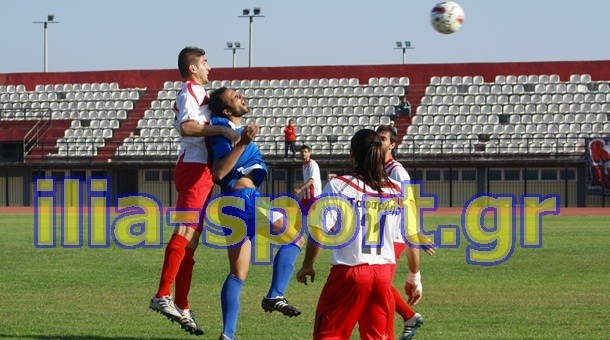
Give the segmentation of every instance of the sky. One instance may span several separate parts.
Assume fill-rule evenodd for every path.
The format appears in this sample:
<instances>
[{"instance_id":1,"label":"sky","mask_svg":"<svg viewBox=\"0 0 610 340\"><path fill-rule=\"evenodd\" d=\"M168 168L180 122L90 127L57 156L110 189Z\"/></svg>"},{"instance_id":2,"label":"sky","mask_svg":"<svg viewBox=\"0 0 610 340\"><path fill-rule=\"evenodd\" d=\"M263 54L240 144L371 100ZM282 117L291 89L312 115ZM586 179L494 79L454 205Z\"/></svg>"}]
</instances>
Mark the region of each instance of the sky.
<instances>
[{"instance_id":1,"label":"sky","mask_svg":"<svg viewBox=\"0 0 610 340\"><path fill-rule=\"evenodd\" d=\"M41 72L44 66L44 26L33 22L46 20L48 14L54 14L57 24L49 24L47 50L48 72L151 69L175 69L178 52L184 47L194 45L205 49L211 67L232 67L232 51L225 50L227 42L240 42L244 50L237 50L236 67L248 67L249 19L238 17L244 8L260 7L263 17L254 18L252 40L252 66L374 65L383 64L401 64L403 60L402 50L396 50L396 41L410 41L413 49L407 51L406 62L414 64L488 62L610 60L610 24L608 20L609 0L458 0L465 13L465 22L460 30L450 36L438 33L430 26L430 11L439 0L247 0L171 0L2 0L0 8L0 73Z\"/></svg>"}]
</instances>

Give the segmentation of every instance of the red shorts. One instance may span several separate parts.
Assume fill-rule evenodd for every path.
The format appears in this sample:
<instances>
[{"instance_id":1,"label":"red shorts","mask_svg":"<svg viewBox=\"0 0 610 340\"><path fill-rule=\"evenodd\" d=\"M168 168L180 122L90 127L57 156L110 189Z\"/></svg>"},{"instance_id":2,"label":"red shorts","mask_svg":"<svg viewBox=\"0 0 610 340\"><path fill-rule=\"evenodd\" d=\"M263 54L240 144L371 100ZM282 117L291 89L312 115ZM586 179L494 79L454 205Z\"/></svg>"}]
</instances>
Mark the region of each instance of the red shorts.
<instances>
[{"instance_id":1,"label":"red shorts","mask_svg":"<svg viewBox=\"0 0 610 340\"><path fill-rule=\"evenodd\" d=\"M394 277L396 271L396 267L399 261L400 256L405 249L406 248L406 244L405 243L397 242L393 242L395 254L395 261L396 263L392 265L392 277Z\"/></svg>"},{"instance_id":2,"label":"red shorts","mask_svg":"<svg viewBox=\"0 0 610 340\"><path fill-rule=\"evenodd\" d=\"M304 212L307 212L309 208L313 203L315 200L315 198L302 198L300 202L302 208Z\"/></svg>"},{"instance_id":3,"label":"red shorts","mask_svg":"<svg viewBox=\"0 0 610 340\"><path fill-rule=\"evenodd\" d=\"M197 210L201 211L205 202L210 198L214 184L211 170L209 164L195 163L186 163L180 158L176 164L174 174L174 181L178 196L175 209L179 210L183 209L188 210ZM201 233L203 226L203 219L200 212L199 224L184 224L195 229Z\"/></svg>"},{"instance_id":4,"label":"red shorts","mask_svg":"<svg viewBox=\"0 0 610 340\"><path fill-rule=\"evenodd\" d=\"M392 282L391 265L362 265L356 266L334 265L331 270L320 296L317 307L314 328L314 339L349 339L357 322L359 326L360 339L370 340L377 339L394 339L394 318L395 304L391 286Z\"/></svg>"}]
</instances>

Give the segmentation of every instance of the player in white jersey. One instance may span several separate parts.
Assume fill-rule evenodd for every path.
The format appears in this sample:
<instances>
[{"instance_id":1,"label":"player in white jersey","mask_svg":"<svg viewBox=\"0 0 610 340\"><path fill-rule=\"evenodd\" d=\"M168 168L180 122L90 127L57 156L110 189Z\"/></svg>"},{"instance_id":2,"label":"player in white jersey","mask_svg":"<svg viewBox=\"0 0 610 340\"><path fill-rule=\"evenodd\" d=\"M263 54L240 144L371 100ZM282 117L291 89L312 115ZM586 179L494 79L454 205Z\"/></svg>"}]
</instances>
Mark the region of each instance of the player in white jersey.
<instances>
[{"instance_id":1,"label":"player in white jersey","mask_svg":"<svg viewBox=\"0 0 610 340\"><path fill-rule=\"evenodd\" d=\"M385 155L384 168L387 175L392 179L400 183L410 180L410 176L401 163L393 158L393 152L396 147L396 134L395 129L391 126L380 126L376 131L382 142ZM400 339L411 339L414 335L416 331L423 323L423 317L412 309L402 297L399 291L394 287L392 287L394 298L396 305L396 311L403 319L404 323L403 332ZM400 236L394 239L395 260L397 264L402 253L406 247L404 239ZM419 262L419 256L417 252L413 252L412 248L408 248L407 253L408 262ZM407 197L411 202L411 204L415 204L412 193L408 191ZM433 254L435 248L427 248L426 252ZM421 292L413 292L412 296L421 296ZM413 289L417 287L405 287L405 289ZM397 268L394 265L393 277ZM406 205L405 210L411 208Z\"/></svg>"},{"instance_id":2,"label":"player in white jersey","mask_svg":"<svg viewBox=\"0 0 610 340\"><path fill-rule=\"evenodd\" d=\"M296 186L294 190L294 195L301 195L301 205L306 211L316 198L320 195L322 188L320 170L316 161L311 158L311 150L309 146L303 145L300 149L300 153L303 160L302 168L303 180L303 184Z\"/></svg>"},{"instance_id":3,"label":"player in white jersey","mask_svg":"<svg viewBox=\"0 0 610 340\"><path fill-rule=\"evenodd\" d=\"M203 50L195 47L186 47L179 53L178 60L179 71L183 79L183 85L175 100L176 121L175 126L181 134L181 145L174 173L174 181L178 195L176 205L176 210L193 212L197 215L189 221L197 218L201 221L200 212L204 204L209 198L214 184L204 137L221 134L232 140L238 140L239 134L228 128L208 125L211 115L207 105L208 97L204 86L208 81L209 66ZM204 334L190 310L187 297L190 289L194 262L194 253L197 247L202 229L202 223L179 223L166 247L161 275L157 292L150 302L150 308L179 323L184 330L192 334L199 335ZM171 296L171 286L175 281L175 304Z\"/></svg>"},{"instance_id":4,"label":"player in white jersey","mask_svg":"<svg viewBox=\"0 0 610 340\"><path fill-rule=\"evenodd\" d=\"M388 178L383 167L385 156L380 138L372 129L362 129L355 133L351 140L350 151L354 164L346 173L333 179L326 185L320 198L312 207L315 212L321 207L334 206L333 202L350 201L356 213L352 218L347 213L340 216L336 208L326 210L319 225L310 219L310 233L319 241L322 237L346 228L356 235L339 247L333 247L332 268L318 300L314 328L314 339L349 339L357 322L361 339L393 339L394 301L392 290L392 268L395 262L393 240L401 231L402 226L397 197L403 197L399 183ZM297 275L297 281L307 284L307 276L311 276L311 282L315 279L314 261L322 247L309 239L303 264ZM419 262L411 264L409 270L419 275ZM410 277L411 283L421 287L421 283Z\"/></svg>"}]
</instances>

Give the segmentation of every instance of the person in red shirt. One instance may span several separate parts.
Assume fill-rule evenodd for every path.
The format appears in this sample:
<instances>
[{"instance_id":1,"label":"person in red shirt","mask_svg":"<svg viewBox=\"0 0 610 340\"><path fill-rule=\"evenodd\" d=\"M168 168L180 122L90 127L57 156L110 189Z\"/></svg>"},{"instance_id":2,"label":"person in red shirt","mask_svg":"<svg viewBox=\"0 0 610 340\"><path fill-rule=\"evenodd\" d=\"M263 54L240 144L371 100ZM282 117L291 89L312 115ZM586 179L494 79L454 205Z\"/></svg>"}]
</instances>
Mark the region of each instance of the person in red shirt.
<instances>
[{"instance_id":1,"label":"person in red shirt","mask_svg":"<svg viewBox=\"0 0 610 340\"><path fill-rule=\"evenodd\" d=\"M285 138L285 154L284 158L288 158L288 152L289 148L292 153L293 158L296 158L295 154L296 154L295 150L296 136L296 127L294 124L294 120L289 118L288 123L288 124L283 130Z\"/></svg>"}]
</instances>

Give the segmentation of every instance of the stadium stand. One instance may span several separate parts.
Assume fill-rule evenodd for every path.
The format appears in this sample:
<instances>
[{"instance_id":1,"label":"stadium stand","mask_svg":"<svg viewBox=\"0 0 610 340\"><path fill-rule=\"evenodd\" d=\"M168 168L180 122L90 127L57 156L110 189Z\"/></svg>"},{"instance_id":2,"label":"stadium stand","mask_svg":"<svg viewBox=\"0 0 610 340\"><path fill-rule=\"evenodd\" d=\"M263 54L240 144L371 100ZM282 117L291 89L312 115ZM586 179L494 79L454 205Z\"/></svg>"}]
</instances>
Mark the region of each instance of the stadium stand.
<instances>
[{"instance_id":1,"label":"stadium stand","mask_svg":"<svg viewBox=\"0 0 610 340\"><path fill-rule=\"evenodd\" d=\"M397 67L392 75L369 76L363 71L359 77L305 77L262 79L229 79L212 81L210 88L225 86L236 88L245 94L252 109L250 118L261 125L261 148L266 155L281 154L281 129L289 118L294 118L301 129L300 136L317 154L330 152L333 140L344 145L351 134L361 128L386 124L408 88L413 88L408 95L416 116L398 121L401 153L412 155L424 154L517 153L582 152L583 137L596 137L610 132L610 124L606 115L610 110L609 83L583 72L564 74L506 74L432 75L425 82L414 68L408 77ZM182 82L168 79L121 87L118 82L90 82L27 84L7 84L0 87L3 124L13 121L38 121L22 125L36 131L28 143L33 145L24 157L31 161L69 157L92 157L93 161L108 161L114 158L159 156L172 157L178 149L178 136L173 126L172 101ZM334 153L347 156L348 150L342 146L333 148Z\"/></svg>"},{"instance_id":2,"label":"stadium stand","mask_svg":"<svg viewBox=\"0 0 610 340\"><path fill-rule=\"evenodd\" d=\"M228 85L244 93L252 109L248 119L262 125L257 142L270 166L271 174L263 192L286 190L299 178L300 163L283 158L283 126L293 117L298 127L298 144L309 144L324 173L343 169L349 162L349 137L359 129L388 123L402 97L407 95L412 107L413 117L401 116L395 120L399 141L398 159L408 166L413 177L427 180L442 199L439 204L450 206L469 199L468 193L499 190L496 183L508 183L510 191L518 195L534 190L538 193L560 192L566 205L604 205L603 201L587 196L581 188L590 174L583 166L588 138L610 136L610 61L333 66L291 67L222 68L211 71L209 89ZM173 126L172 102L181 85L177 70L137 70L88 72L0 74L0 159L6 170L0 177L0 204L30 204L32 200L32 179L39 174L61 178L62 174L83 176L108 174L114 182L113 196L143 191L153 193L166 205L176 199L171 184L172 168L179 145L177 133ZM516 184L528 178L532 183Z\"/></svg>"}]
</instances>

